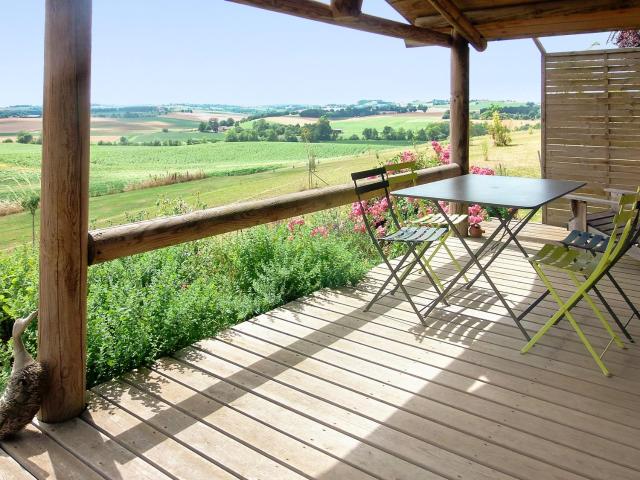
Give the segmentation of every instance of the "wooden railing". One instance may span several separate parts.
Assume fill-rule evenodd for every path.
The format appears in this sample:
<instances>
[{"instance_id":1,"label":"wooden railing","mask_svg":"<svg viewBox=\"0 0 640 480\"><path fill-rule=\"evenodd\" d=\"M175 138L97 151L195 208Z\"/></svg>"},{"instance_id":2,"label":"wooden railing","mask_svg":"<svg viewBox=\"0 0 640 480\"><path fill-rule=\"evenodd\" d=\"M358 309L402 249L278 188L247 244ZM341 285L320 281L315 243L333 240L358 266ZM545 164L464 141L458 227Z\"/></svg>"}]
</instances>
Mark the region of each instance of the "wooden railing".
<instances>
[{"instance_id":1,"label":"wooden railing","mask_svg":"<svg viewBox=\"0 0 640 480\"><path fill-rule=\"evenodd\" d=\"M299 215L315 212L349 204L356 200L352 184L344 184L288 194L269 199L231 204L182 215L162 218L91 231L89 235L89 264L95 264L157 249L289 218ZM461 171L459 165L452 164L418 171L417 183L421 184L443 179L459 176ZM396 189L412 186L412 181L395 183L392 188Z\"/></svg>"}]
</instances>

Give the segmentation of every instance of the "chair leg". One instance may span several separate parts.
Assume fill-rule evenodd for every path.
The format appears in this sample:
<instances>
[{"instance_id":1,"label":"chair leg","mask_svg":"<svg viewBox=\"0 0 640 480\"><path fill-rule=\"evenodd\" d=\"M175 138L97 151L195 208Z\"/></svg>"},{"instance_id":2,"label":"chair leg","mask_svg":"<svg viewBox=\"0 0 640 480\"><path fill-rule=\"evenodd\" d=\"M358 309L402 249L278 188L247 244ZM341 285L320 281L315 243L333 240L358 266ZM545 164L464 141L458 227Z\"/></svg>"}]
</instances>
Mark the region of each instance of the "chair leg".
<instances>
[{"instance_id":1,"label":"chair leg","mask_svg":"<svg viewBox=\"0 0 640 480\"><path fill-rule=\"evenodd\" d=\"M634 340L616 313L609 304L606 299L599 290L594 285L593 290L594 292L614 321L619 328L630 342L634 343Z\"/></svg>"},{"instance_id":2,"label":"chair leg","mask_svg":"<svg viewBox=\"0 0 640 480\"><path fill-rule=\"evenodd\" d=\"M600 310L597 307L591 298L586 290L582 288L582 296L595 314L598 319L615 343L622 349L626 348L623 342L613 330L611 326ZM573 272L569 272L569 275L576 286L581 290L581 284L578 278Z\"/></svg>"},{"instance_id":3,"label":"chair leg","mask_svg":"<svg viewBox=\"0 0 640 480\"><path fill-rule=\"evenodd\" d=\"M443 238L441 245L442 245L451 259L455 267L458 271L458 272L462 272L462 267L459 262L455 257L446 243L446 240L451 234L450 230ZM469 283L469 279L465 273L464 272L463 277L467 283L468 281Z\"/></svg>"},{"instance_id":4,"label":"chair leg","mask_svg":"<svg viewBox=\"0 0 640 480\"><path fill-rule=\"evenodd\" d=\"M627 295L619 284L615 279L611 273L612 272L607 272L606 275L625 301L632 311L638 320L640 320L640 313L635 305Z\"/></svg>"},{"instance_id":5,"label":"chair leg","mask_svg":"<svg viewBox=\"0 0 640 480\"><path fill-rule=\"evenodd\" d=\"M532 265L556 302L559 304L560 308L531 339L522 349L520 353L526 353L538 342L543 335L552 328L559 319L565 316L583 344L605 376L612 376L602 360L588 340L578 323L570 312L570 308L575 304L574 301L585 293L581 291L585 287L580 287L567 302L563 302L559 295L551 283L538 264L534 262Z\"/></svg>"},{"instance_id":6,"label":"chair leg","mask_svg":"<svg viewBox=\"0 0 640 480\"><path fill-rule=\"evenodd\" d=\"M427 278L438 294L439 294L445 289L437 274L433 269L428 260L423 263L422 259L431 244L430 242L424 246L424 248L418 252L415 251L415 247L408 243L408 247L411 252L412 250L416 260L411 264L410 268L407 268L401 277L403 283L413 269L416 264L419 264L424 272ZM390 293L394 296L399 287L398 283ZM448 305L446 298L444 301L445 305Z\"/></svg>"}]
</instances>

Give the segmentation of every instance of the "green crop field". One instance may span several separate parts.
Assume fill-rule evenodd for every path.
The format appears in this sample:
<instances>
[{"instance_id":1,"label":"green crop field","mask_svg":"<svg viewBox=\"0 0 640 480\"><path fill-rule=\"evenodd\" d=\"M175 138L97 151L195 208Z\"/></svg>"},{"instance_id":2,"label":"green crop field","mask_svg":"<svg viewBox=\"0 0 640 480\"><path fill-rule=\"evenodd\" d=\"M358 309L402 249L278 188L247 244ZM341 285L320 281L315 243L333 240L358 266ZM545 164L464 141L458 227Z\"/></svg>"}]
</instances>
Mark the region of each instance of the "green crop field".
<instances>
[{"instance_id":1,"label":"green crop field","mask_svg":"<svg viewBox=\"0 0 640 480\"><path fill-rule=\"evenodd\" d=\"M334 129L342 129L344 138L347 138L354 134L361 136L362 132L365 128L376 128L380 133L385 126L390 126L396 130L400 128L416 131L426 127L430 123L442 121L439 116L415 115L416 116L403 114L399 115L386 115L370 117L366 117L343 120L334 120L330 122Z\"/></svg>"},{"instance_id":2,"label":"green crop field","mask_svg":"<svg viewBox=\"0 0 640 480\"><path fill-rule=\"evenodd\" d=\"M194 130L173 130L169 129L169 132L158 132L135 134L127 136L128 140L133 143L139 143L159 141L180 141L185 142L190 139L201 140L213 140L220 141L224 140L225 134L223 133L201 132Z\"/></svg>"},{"instance_id":3,"label":"green crop field","mask_svg":"<svg viewBox=\"0 0 640 480\"><path fill-rule=\"evenodd\" d=\"M161 176L174 173L201 172L208 176L235 175L305 165L308 161L307 146L301 143L267 142L234 143L221 142L213 144L187 145L172 147L116 146L91 145L90 194L93 196L122 191L128 186L148 179L153 176ZM0 144L0 200L10 200L24 188L39 186L40 180L41 146L15 144ZM309 147L318 160L363 154L369 151L389 149L392 145L385 142L337 142L313 144Z\"/></svg>"},{"instance_id":4,"label":"green crop field","mask_svg":"<svg viewBox=\"0 0 640 480\"><path fill-rule=\"evenodd\" d=\"M96 182L99 166L105 180L111 175L128 176L125 172L117 172L133 165L133 171L144 176L149 174L135 162L150 168L154 166L162 172L176 170L177 156L188 162L192 152L206 151L227 152L227 162L214 163L215 167L237 168L248 165L269 165L286 163L289 167L240 177L226 176L215 176L196 181L90 198L90 220L92 228L124 223L134 218L157 216L156 202L162 197L169 199L181 198L193 204L198 200L210 207L245 200L254 200L309 188L304 144L262 143L224 143L179 147L91 147L103 161L92 164L92 182ZM340 143L320 144L316 154L320 160L314 185L349 183L349 172L372 167L406 148L396 143L374 142L368 144L356 143ZM513 146L499 148L492 146L490 137L475 137L471 139L471 164L496 168L499 164L506 168L509 175L517 176L540 177L538 153L540 145L540 131L533 132L513 132ZM28 242L31 235L29 214L21 213L0 218L0 250ZM24 167L11 166L16 171L26 168L33 175L39 165L38 146L11 146L24 148L23 154L30 150L32 165ZM162 150L173 161L172 166L159 166ZM102 156L114 151L123 155L108 161ZM488 146L488 161L483 160L482 146L485 141ZM0 155L0 176L5 172L4 159ZM126 152L138 152L134 162ZM421 145L418 150L430 150L430 145ZM159 157L150 158L143 155L154 155L155 151ZM0 145L1 152L8 145ZM176 154L182 149L185 154Z\"/></svg>"}]
</instances>

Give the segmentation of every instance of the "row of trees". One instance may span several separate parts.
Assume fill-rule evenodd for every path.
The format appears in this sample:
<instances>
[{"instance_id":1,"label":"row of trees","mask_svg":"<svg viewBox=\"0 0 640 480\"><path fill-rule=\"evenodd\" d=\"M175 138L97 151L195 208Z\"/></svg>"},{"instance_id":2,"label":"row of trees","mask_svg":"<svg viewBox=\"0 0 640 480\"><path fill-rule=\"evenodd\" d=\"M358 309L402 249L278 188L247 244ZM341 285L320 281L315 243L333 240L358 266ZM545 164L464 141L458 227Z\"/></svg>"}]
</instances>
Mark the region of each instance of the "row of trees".
<instances>
[{"instance_id":1,"label":"row of trees","mask_svg":"<svg viewBox=\"0 0 640 480\"><path fill-rule=\"evenodd\" d=\"M225 141L230 142L264 141L277 142L281 141L288 142L296 142L300 140L311 142L331 141L337 139L338 133L332 129L329 120L325 117L321 117L316 123L300 126L299 124L293 125L286 125L268 122L264 119L260 119L253 122L250 127L244 127L238 124L233 128L228 131L225 137Z\"/></svg>"},{"instance_id":2,"label":"row of trees","mask_svg":"<svg viewBox=\"0 0 640 480\"><path fill-rule=\"evenodd\" d=\"M420 111L426 112L429 108L425 105L415 105L401 106L393 104L386 104L383 106L350 106L343 108L331 109L313 108L299 111L299 115L303 117L319 118L324 116L330 119L359 117L377 115L383 112L406 113Z\"/></svg>"},{"instance_id":3,"label":"row of trees","mask_svg":"<svg viewBox=\"0 0 640 480\"><path fill-rule=\"evenodd\" d=\"M378 140L417 141L421 142L439 140L443 140L449 137L450 131L450 126L448 122L438 122L429 124L424 128L417 130L405 129L401 127L397 130L389 126L385 126L380 132L375 128L364 128L361 138L367 140ZM470 132L471 136L478 136L488 134L488 126L483 123L470 125ZM352 135L349 140L359 140L360 138L356 135Z\"/></svg>"},{"instance_id":4,"label":"row of trees","mask_svg":"<svg viewBox=\"0 0 640 480\"><path fill-rule=\"evenodd\" d=\"M198 127L198 131L203 132L209 132L218 133L221 126L222 127L232 127L238 123L233 118L229 118L226 120L219 120L216 118L212 118L205 122L200 122Z\"/></svg>"}]
</instances>

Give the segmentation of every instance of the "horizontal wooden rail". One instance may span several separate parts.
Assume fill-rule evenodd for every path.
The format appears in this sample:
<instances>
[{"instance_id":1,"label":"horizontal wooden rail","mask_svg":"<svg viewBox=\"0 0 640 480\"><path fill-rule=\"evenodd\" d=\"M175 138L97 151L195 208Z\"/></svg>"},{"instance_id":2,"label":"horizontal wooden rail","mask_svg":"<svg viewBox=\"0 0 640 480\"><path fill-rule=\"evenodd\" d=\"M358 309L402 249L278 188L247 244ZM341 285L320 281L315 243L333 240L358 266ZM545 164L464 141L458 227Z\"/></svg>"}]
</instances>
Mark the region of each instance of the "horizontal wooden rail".
<instances>
[{"instance_id":1,"label":"horizontal wooden rail","mask_svg":"<svg viewBox=\"0 0 640 480\"><path fill-rule=\"evenodd\" d=\"M242 229L349 204L356 200L353 184L344 184L288 194L269 199L232 204L172 217L166 217L92 231L89 234L89 264L96 264L123 257ZM453 164L418 171L417 183L427 183L460 175L460 166ZM393 184L393 190L413 185L411 181Z\"/></svg>"}]
</instances>

